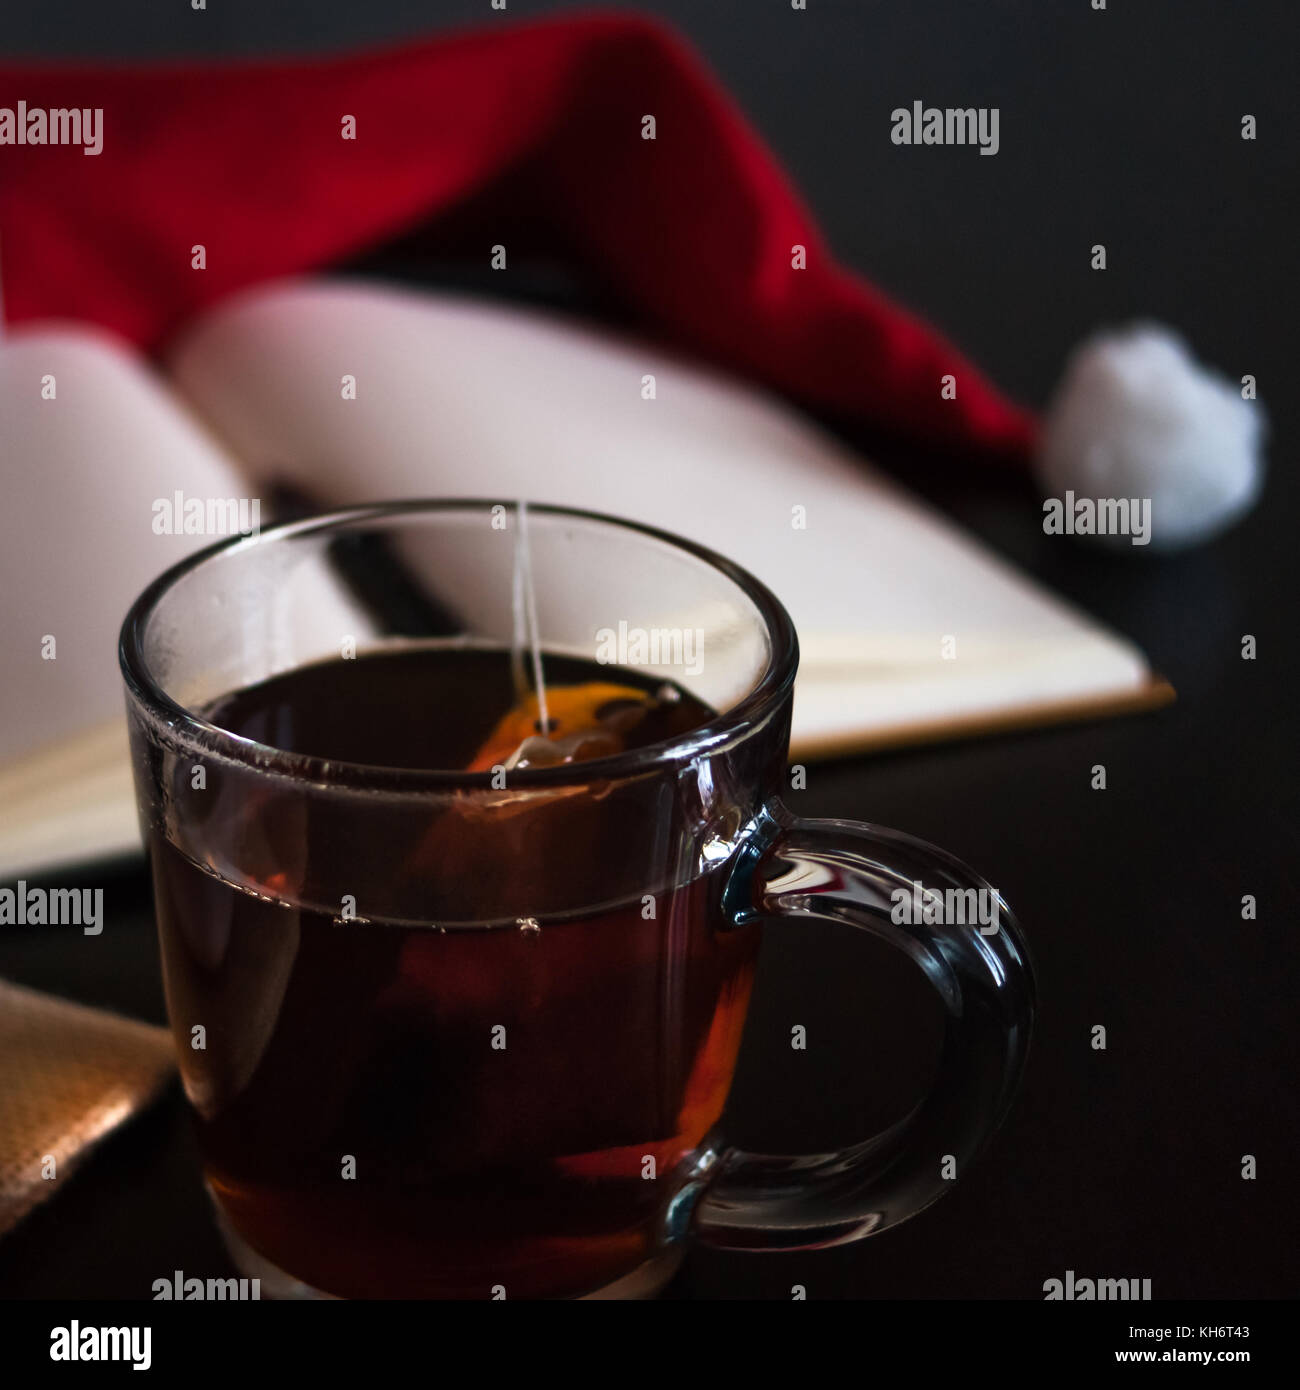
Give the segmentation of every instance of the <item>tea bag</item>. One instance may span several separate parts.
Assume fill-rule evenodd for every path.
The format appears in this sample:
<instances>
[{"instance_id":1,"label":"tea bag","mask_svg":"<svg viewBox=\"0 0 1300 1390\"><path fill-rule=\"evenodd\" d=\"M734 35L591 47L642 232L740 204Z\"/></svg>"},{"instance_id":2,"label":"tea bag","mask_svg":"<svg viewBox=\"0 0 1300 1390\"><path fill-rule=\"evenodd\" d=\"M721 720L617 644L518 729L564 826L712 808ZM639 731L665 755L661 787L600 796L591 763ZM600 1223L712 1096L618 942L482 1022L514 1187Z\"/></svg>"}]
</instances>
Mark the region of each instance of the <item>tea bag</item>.
<instances>
[{"instance_id":1,"label":"tea bag","mask_svg":"<svg viewBox=\"0 0 1300 1390\"><path fill-rule=\"evenodd\" d=\"M604 682L586 682L576 685L548 687L543 698L535 691L524 693L499 721L466 770L480 771L502 766L509 770L577 762L616 754L627 748L630 736L660 704L653 694L630 686Z\"/></svg>"},{"instance_id":2,"label":"tea bag","mask_svg":"<svg viewBox=\"0 0 1300 1390\"><path fill-rule=\"evenodd\" d=\"M545 679L529 553L526 503L519 502L514 577L514 635L511 664L515 698L464 769L468 771L521 770L577 763L610 756L672 736L686 711L678 688L666 683L654 692L613 681L589 680L566 685L548 685ZM442 873L449 862L457 864L468 880L509 884L511 899L535 908L536 888L546 887L549 842L595 833L574 805L589 799L596 810L598 797L581 784L541 791L501 786L492 797L465 796L457 798L431 825L412 853L408 864L413 875ZM500 864L510 863L511 875L501 880Z\"/></svg>"},{"instance_id":3,"label":"tea bag","mask_svg":"<svg viewBox=\"0 0 1300 1390\"><path fill-rule=\"evenodd\" d=\"M512 589L513 620L512 671L516 697L515 705L503 715L467 770L481 771L503 766L507 771L575 762L616 754L626 747L627 737L657 703L654 697L636 688L604 682L587 682L571 686L547 687L543 666L535 587L533 582L527 501L517 502L517 527ZM531 668L532 689L525 671L526 659Z\"/></svg>"}]
</instances>

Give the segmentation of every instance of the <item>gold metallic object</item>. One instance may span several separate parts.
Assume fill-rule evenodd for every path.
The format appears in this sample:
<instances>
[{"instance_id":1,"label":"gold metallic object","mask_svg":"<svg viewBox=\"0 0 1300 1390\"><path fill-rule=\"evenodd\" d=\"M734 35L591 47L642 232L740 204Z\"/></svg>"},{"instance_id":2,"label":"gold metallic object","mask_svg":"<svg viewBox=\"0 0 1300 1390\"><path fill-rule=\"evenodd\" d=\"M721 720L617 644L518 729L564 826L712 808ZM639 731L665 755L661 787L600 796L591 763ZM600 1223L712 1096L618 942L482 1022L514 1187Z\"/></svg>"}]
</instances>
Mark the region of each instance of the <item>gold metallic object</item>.
<instances>
[{"instance_id":1,"label":"gold metallic object","mask_svg":"<svg viewBox=\"0 0 1300 1390\"><path fill-rule=\"evenodd\" d=\"M0 981L0 1235L9 1230L29 1211L52 1194L85 1157L96 1142L157 1097L175 1070L173 1040L165 1029Z\"/></svg>"}]
</instances>

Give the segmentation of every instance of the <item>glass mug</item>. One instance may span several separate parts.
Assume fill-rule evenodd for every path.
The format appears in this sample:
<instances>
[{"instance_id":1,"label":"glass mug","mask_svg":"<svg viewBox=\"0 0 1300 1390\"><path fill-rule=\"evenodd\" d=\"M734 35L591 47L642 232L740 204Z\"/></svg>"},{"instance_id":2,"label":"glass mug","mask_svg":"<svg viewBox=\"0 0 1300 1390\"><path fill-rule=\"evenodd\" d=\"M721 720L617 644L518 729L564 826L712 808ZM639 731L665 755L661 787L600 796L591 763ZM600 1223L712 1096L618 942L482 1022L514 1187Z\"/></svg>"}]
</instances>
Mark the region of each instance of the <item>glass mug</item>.
<instances>
[{"instance_id":1,"label":"glass mug","mask_svg":"<svg viewBox=\"0 0 1300 1390\"><path fill-rule=\"evenodd\" d=\"M274 1297L636 1297L659 1290L692 1240L737 1250L795 1250L848 1242L899 1224L947 1191L945 1155L962 1171L1004 1116L1025 1063L1035 995L1027 951L1001 899L995 928L892 919L898 891L993 890L951 855L898 833L855 822L796 819L781 803L798 647L788 614L756 578L706 549L644 526L578 511L539 506L526 511L537 629L544 652L590 657L613 634L660 634L663 676L717 713L671 741L571 765L473 772L330 761L229 732L204 717L220 696L331 658L432 646L509 648L516 629L519 513L514 504L431 500L351 508L222 542L168 571L134 603L120 641L141 824L151 863L168 1009L219 1222L235 1263ZM904 1124L841 1152L775 1157L728 1149L718 1129L737 1056L763 919L852 924L899 947L921 967L944 1002L945 1036L937 1084Z\"/></svg>"}]
</instances>

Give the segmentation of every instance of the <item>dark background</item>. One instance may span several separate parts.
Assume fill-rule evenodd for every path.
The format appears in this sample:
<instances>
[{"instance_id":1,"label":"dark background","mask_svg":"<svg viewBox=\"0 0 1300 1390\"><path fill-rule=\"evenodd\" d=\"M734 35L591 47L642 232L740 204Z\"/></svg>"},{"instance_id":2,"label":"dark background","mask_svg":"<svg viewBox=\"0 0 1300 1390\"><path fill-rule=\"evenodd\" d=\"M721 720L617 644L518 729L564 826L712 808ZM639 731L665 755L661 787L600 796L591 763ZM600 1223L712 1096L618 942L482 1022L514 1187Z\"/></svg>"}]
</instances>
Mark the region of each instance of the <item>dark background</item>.
<instances>
[{"instance_id":1,"label":"dark background","mask_svg":"<svg viewBox=\"0 0 1300 1390\"><path fill-rule=\"evenodd\" d=\"M1300 242L1294 66L1300 30L1292 4L1118 0L1096 13L1088 0L810 0L804 13L779 0L677 0L639 6L674 21L696 42L798 182L839 256L939 324L1010 392L1043 405L1072 346L1096 326L1152 316L1173 325L1231 379L1253 372L1273 423L1270 482L1256 512L1227 536L1187 555L1115 554L1044 534L1030 485L977 464L887 450L885 463L996 548L1137 641L1179 690L1179 703L1159 714L814 766L791 804L800 814L868 818L935 840L976 865L1015 905L1038 963L1041 1019L1022 1095L989 1152L943 1203L895 1232L837 1251L760 1258L695 1251L672 1293L695 1297L830 1297L1041 1298L1044 1280L1065 1275L1151 1278L1155 1298L1293 1297L1298 1291L1297 951L1295 648L1294 249ZM848 928L771 928L732 1106L731 1136L745 1147L786 1150L843 1144L898 1117L924 1089L936 1056L937 1010L914 967ZM0 1244L0 1296L145 1296L159 1274L224 1272L178 1093L110 1141L60 1194ZM8 55L124 56L319 51L466 23L503 24L568 7L512 0L503 16L482 0L433 3L212 0L212 6L81 3L6 7L0 49ZM0 975L161 1021L163 1013L145 874L130 865L106 876L103 936L9 928L0 940ZM1001 108L1001 152L892 146L888 112L910 102ZM809 1026L810 1051L788 1049L790 1023ZM1088 268L1092 243L1107 244L1109 269ZM1241 921L1242 894L1257 895L1258 921ZM1258 637L1258 660L1240 660L1242 634ZM1108 790L1090 790L1092 764L1106 764ZM1258 117L1258 140L1239 139L1244 113ZM1108 1050L1091 1050L1093 1025L1106 1025ZM1240 1178L1245 1153L1258 1158L1257 1180Z\"/></svg>"}]
</instances>

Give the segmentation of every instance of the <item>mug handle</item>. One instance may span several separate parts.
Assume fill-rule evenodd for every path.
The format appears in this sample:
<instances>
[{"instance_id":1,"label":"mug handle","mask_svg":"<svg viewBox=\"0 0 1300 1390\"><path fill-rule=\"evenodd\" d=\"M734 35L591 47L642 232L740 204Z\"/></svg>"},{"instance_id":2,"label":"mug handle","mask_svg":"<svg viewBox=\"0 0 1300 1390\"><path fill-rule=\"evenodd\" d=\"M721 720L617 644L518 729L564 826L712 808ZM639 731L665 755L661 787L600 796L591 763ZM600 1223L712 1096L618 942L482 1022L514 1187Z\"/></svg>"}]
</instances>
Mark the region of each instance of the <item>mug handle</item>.
<instances>
[{"instance_id":1,"label":"mug handle","mask_svg":"<svg viewBox=\"0 0 1300 1390\"><path fill-rule=\"evenodd\" d=\"M938 1076L931 1091L905 1119L880 1135L837 1152L794 1156L760 1155L732 1149L722 1154L693 1214L695 1238L714 1247L736 1250L797 1250L837 1245L881 1232L920 1212L947 1191L1003 1120L1023 1072L1034 1016L1035 986L1028 951L1006 905L988 883L947 852L898 832L857 822L797 819L776 802L755 823L724 890L724 913L736 926L771 918L848 923L899 947L919 965L944 1001L945 1033ZM949 890L987 892L997 907L992 923L962 925L893 920L897 889L912 899L918 881L924 894Z\"/></svg>"}]
</instances>

